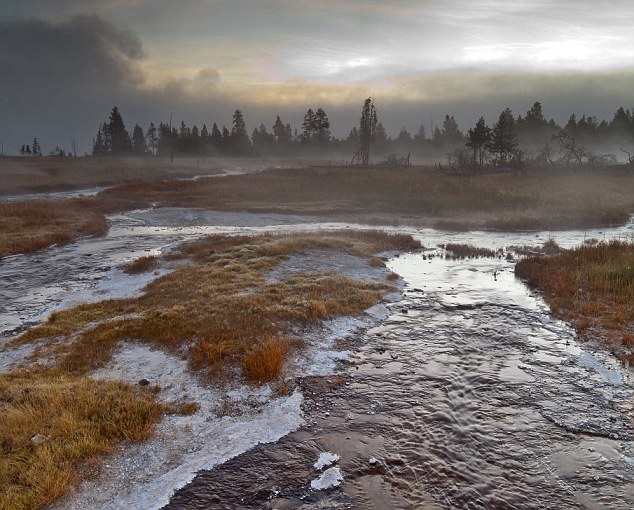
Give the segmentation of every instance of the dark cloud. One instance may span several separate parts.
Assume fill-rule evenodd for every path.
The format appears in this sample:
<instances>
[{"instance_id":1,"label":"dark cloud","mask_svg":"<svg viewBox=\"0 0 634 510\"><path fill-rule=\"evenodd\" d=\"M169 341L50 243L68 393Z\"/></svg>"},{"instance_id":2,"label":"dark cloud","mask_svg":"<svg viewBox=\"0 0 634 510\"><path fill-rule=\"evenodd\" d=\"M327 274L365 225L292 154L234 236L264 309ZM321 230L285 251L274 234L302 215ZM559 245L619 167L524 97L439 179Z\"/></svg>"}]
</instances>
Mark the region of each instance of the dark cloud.
<instances>
[{"instance_id":1,"label":"dark cloud","mask_svg":"<svg viewBox=\"0 0 634 510\"><path fill-rule=\"evenodd\" d=\"M61 23L55 23L34 19L0 23L0 66L2 73L0 84L0 134L5 142L5 147L28 142L34 136L51 139L51 145L67 144L68 137L85 127L84 121L91 118L91 112L124 96L143 80L137 65L144 55L141 42L133 33L119 29L99 17L82 15ZM63 140L59 135L64 131Z\"/></svg>"}]
</instances>

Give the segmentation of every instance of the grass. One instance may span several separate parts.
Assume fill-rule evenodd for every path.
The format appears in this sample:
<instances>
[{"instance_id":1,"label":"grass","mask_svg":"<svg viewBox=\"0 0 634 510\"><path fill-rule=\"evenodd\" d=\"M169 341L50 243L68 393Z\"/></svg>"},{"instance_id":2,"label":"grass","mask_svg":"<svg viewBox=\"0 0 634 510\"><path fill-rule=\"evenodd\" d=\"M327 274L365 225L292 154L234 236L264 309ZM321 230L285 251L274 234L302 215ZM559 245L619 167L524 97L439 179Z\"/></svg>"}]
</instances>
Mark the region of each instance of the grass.
<instances>
[{"instance_id":1,"label":"grass","mask_svg":"<svg viewBox=\"0 0 634 510\"><path fill-rule=\"evenodd\" d=\"M565 228L623 224L634 209L634 176L629 172L615 170L572 172L559 170L538 171L519 177L508 174L481 175L469 178L458 178L444 175L428 167L412 167L398 170L378 168L334 167L295 169L275 169L252 174L174 183L168 182L139 183L120 186L104 192L108 196L145 201L163 206L186 206L230 210L320 215L386 223L403 222L431 224L440 228L518 230L546 229L553 230Z\"/></svg>"},{"instance_id":2,"label":"grass","mask_svg":"<svg viewBox=\"0 0 634 510\"><path fill-rule=\"evenodd\" d=\"M277 377L256 375L244 359L264 350L271 338L283 340L289 348L278 351L287 354L291 349L294 328L338 315L355 315L373 305L391 288L390 284L361 281L335 274L307 273L295 274L281 281L269 281L265 275L289 254L310 250L337 250L366 257L371 264L383 264L373 254L389 249L413 249L421 246L409 236L372 232L345 231L325 234L240 236L214 236L184 245L179 251L170 253L169 258L189 259L192 263L181 267L149 284L144 294L135 299L107 300L53 313L47 322L26 332L19 340L24 342L48 339L56 339L46 348L65 372L81 375L104 365L119 344L129 340L148 343L187 357L192 368L218 374L228 367L242 367L246 377L259 382Z\"/></svg>"},{"instance_id":3,"label":"grass","mask_svg":"<svg viewBox=\"0 0 634 510\"><path fill-rule=\"evenodd\" d=\"M129 263L124 266L124 271L129 274L138 274L147 272L151 271L155 269L158 263L158 257L153 255L143 256L136 259Z\"/></svg>"},{"instance_id":4,"label":"grass","mask_svg":"<svg viewBox=\"0 0 634 510\"><path fill-rule=\"evenodd\" d=\"M192 413L198 408L195 403L158 404L154 388L91 380L86 374L108 362L116 348L127 342L145 342L187 358L191 368L213 377L232 376L239 369L245 380L258 384L279 380L290 352L304 344L295 332L308 325L339 314L357 314L376 303L392 285L355 280L335 274L301 273L276 282L266 277L279 262L293 254L314 250L337 250L365 257L371 265L380 263L376 253L389 249L417 249L421 245L409 236L373 231L348 231L323 234L238 236L213 236L183 245L168 258L184 261L175 271L152 282L141 297L87 304L52 314L48 322L27 331L17 342L43 341L34 357L50 361L46 367L0 373L0 510L43 507L59 498L96 463L122 441L139 441L148 438L163 413ZM289 391L281 380L280 391Z\"/></svg>"},{"instance_id":5,"label":"grass","mask_svg":"<svg viewBox=\"0 0 634 510\"><path fill-rule=\"evenodd\" d=\"M517 276L527 281L529 285L540 289L555 315L571 322L584 339L600 339L617 354L629 363L634 365L634 266L634 243L621 241L586 243L574 249L550 256L532 256L519 261L515 270Z\"/></svg>"},{"instance_id":6,"label":"grass","mask_svg":"<svg viewBox=\"0 0 634 510\"><path fill-rule=\"evenodd\" d=\"M48 247L55 244L67 244L82 236L99 236L105 234L108 229L108 224L101 211L95 209L83 201L77 200L54 201L50 200L31 200L29 201L0 203L0 258L13 254L34 252Z\"/></svg>"},{"instance_id":7,"label":"grass","mask_svg":"<svg viewBox=\"0 0 634 510\"><path fill-rule=\"evenodd\" d=\"M30 202L22 204L5 204L0 207L0 256L34 251L56 244L71 242L83 235L101 235L107 230L104 213L149 206L195 207L222 210L318 215L339 220L377 224L409 224L453 230L485 229L508 230L549 230L616 225L625 223L634 209L634 173L620 170L599 170L571 172L562 170L534 171L528 175L517 177L510 174L495 174L464 178L447 176L425 166L400 169L343 167L280 168L250 174L174 182L175 177L192 174L198 167L190 165L179 170L168 166L161 159L95 160L88 158L66 158L52 162L58 166L41 172L68 177L69 183L62 179L55 186L72 187L70 178L79 176L78 165L98 166L96 179L107 178L109 183L126 183L105 191L97 197L49 202ZM32 160L46 160L55 158L20 158L20 163L36 165Z\"/></svg>"},{"instance_id":8,"label":"grass","mask_svg":"<svg viewBox=\"0 0 634 510\"><path fill-rule=\"evenodd\" d=\"M440 246L447 252L447 257L456 259L494 257L501 255L501 252L486 248L482 248L467 244L453 243L449 243Z\"/></svg>"},{"instance_id":9,"label":"grass","mask_svg":"<svg viewBox=\"0 0 634 510\"><path fill-rule=\"evenodd\" d=\"M109 186L130 182L136 182L183 178L201 175L216 175L226 163L226 159L176 158L173 165L167 158L139 158L101 157L97 158L15 157L0 157L0 173L3 177L0 181L0 195L24 193L61 191Z\"/></svg>"},{"instance_id":10,"label":"grass","mask_svg":"<svg viewBox=\"0 0 634 510\"><path fill-rule=\"evenodd\" d=\"M96 457L107 453L123 441L140 441L152 435L154 426L165 412L172 412L169 407L156 402L154 395L121 382L99 381L56 374L43 370L16 370L0 374L0 510L13 510L40 508L57 500L79 479Z\"/></svg>"}]
</instances>

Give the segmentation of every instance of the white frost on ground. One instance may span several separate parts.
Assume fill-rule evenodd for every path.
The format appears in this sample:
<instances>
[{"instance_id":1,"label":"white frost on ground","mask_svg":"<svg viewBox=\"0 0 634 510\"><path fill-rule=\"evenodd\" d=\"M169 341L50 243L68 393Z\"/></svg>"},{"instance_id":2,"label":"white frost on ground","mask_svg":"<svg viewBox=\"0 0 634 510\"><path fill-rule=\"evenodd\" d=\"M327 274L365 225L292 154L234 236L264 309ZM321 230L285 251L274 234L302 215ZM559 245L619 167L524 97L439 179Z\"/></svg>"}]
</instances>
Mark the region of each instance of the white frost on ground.
<instances>
[{"instance_id":1,"label":"white frost on ground","mask_svg":"<svg viewBox=\"0 0 634 510\"><path fill-rule=\"evenodd\" d=\"M96 285L88 289L68 292L66 295L61 296L62 301L57 305L42 312L42 316L33 318L32 320L41 321L54 311L66 309L87 303L92 303L108 299L125 299L140 296L147 285L154 280L170 272L168 269L158 269L154 271L129 275L119 268L114 267L108 270L104 279L100 280Z\"/></svg>"},{"instance_id":2,"label":"white frost on ground","mask_svg":"<svg viewBox=\"0 0 634 510\"><path fill-rule=\"evenodd\" d=\"M343 480L343 476L339 468L334 467L326 470L318 479L311 481L310 487L314 490L324 490L333 487L339 486Z\"/></svg>"},{"instance_id":3,"label":"white frost on ground","mask_svg":"<svg viewBox=\"0 0 634 510\"><path fill-rule=\"evenodd\" d=\"M314 466L315 469L321 470L325 467L327 467L339 461L341 456L328 452L321 452L318 459Z\"/></svg>"},{"instance_id":4,"label":"white frost on ground","mask_svg":"<svg viewBox=\"0 0 634 510\"><path fill-rule=\"evenodd\" d=\"M612 386L622 386L624 383L623 376L618 372L607 368L601 359L587 352L583 352L579 358L578 363L579 365L587 370L591 370L597 373L603 381Z\"/></svg>"},{"instance_id":5,"label":"white frost on ground","mask_svg":"<svg viewBox=\"0 0 634 510\"><path fill-rule=\"evenodd\" d=\"M0 340L0 372L9 371L23 364L33 353L38 346L35 344L26 344L14 346Z\"/></svg>"},{"instance_id":6,"label":"white frost on ground","mask_svg":"<svg viewBox=\"0 0 634 510\"><path fill-rule=\"evenodd\" d=\"M191 416L168 416L158 425L156 436L144 443L134 445L108 457L96 477L81 484L78 490L54 505L53 509L76 510L90 508L132 510L143 510L159 508L167 504L174 491L190 482L198 471L211 468L261 443L274 442L302 425L301 410L302 395L296 392L286 397L273 397L268 387L256 388L243 385L224 393L209 386L188 371L186 361L142 345L130 345L113 357L109 366L91 374L95 379L122 380L135 384L143 378L161 387L160 398L165 401L196 401L201 408ZM226 402L239 416L218 416L218 412Z\"/></svg>"},{"instance_id":7,"label":"white frost on ground","mask_svg":"<svg viewBox=\"0 0 634 510\"><path fill-rule=\"evenodd\" d=\"M115 510L155 510L167 504L174 491L190 482L200 470L213 468L261 443L274 442L301 426L303 422L301 409L302 395L298 392L283 397L275 396L269 386L258 387L239 385L221 389L207 383L188 370L186 359L133 342L123 346L107 366L91 374L94 379L125 381L133 385L144 379L161 388L159 399L168 402L196 402L200 407L194 414L187 416L167 416L157 425L156 434L146 442L129 445L108 456L76 490L49 508L53 510L76 510L88 508ZM335 372L337 361L348 358L350 351L336 351L336 341L375 324L376 320L387 316L389 310L380 303L359 317L339 317L295 333L306 340L307 346L285 369L284 377L329 375ZM111 268L103 279L90 288L60 295L59 305L42 310L28 321L35 323L45 320L54 311L105 299L131 298L140 295L147 284L171 270L163 268L152 272L130 275L118 268ZM371 266L365 258L329 251L313 251L284 261L267 276L272 280L282 279L298 272L319 272L330 271L363 280L384 281L390 271L385 268ZM13 346L8 339L0 348L0 371L9 370L25 362L37 345ZM338 468L330 468L310 484L315 490L339 485L343 478ZM385 301L394 301L401 296L397 293L386 297ZM321 470L339 458L330 453L332 460L322 465ZM274 224L277 217L262 220Z\"/></svg>"},{"instance_id":8,"label":"white frost on ground","mask_svg":"<svg viewBox=\"0 0 634 510\"><path fill-rule=\"evenodd\" d=\"M298 391L287 397L274 397L269 387L236 386L222 390L207 384L189 371L185 360L144 345L129 344L115 355L108 366L92 374L95 379L123 380L135 385L143 378L162 389L158 396L165 401L197 402L201 408L191 416L167 416L157 427L157 434L147 442L130 446L107 458L95 476L82 483L77 490L53 506L53 510L77 510L87 508L118 510L146 510L159 508L167 504L174 491L190 482L198 471L211 468L261 443L273 442L301 426L303 422L301 411L302 396ZM307 347L285 369L285 377L333 374L337 360L348 358L350 351L335 351L335 341L353 334L360 329L370 327L388 311L384 305L378 305L360 317L339 317L322 323L317 327L296 333L307 340ZM364 258L339 254L341 261L334 255L328 257L326 268L357 278L384 282L389 270L370 266ZM118 270L99 289L108 293L107 297L140 291L147 282L142 274L134 278L136 283L132 284L128 275ZM305 260L293 257L292 263L286 262L283 272L275 272L274 278L280 278L301 270L324 271L317 257L309 256ZM323 489L339 485L343 478L338 468L329 468L319 479L311 482L313 489ZM400 295L392 293L386 300L395 300ZM91 299L91 294L82 294L82 299Z\"/></svg>"}]
</instances>

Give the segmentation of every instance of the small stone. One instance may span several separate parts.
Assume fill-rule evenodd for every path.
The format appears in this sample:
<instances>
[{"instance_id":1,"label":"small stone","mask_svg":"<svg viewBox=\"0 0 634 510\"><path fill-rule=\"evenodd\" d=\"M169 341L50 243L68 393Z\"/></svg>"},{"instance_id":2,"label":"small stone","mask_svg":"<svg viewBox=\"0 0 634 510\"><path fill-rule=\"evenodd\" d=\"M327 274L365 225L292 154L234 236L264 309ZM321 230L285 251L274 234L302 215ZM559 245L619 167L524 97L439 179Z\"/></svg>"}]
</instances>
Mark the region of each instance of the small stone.
<instances>
[{"instance_id":1,"label":"small stone","mask_svg":"<svg viewBox=\"0 0 634 510\"><path fill-rule=\"evenodd\" d=\"M37 445L38 445L45 442L50 439L50 436L46 436L42 434L37 434L31 438L31 440L32 444Z\"/></svg>"},{"instance_id":2,"label":"small stone","mask_svg":"<svg viewBox=\"0 0 634 510\"><path fill-rule=\"evenodd\" d=\"M138 385L141 386L148 386L150 383L150 381L144 378L144 379L139 380Z\"/></svg>"},{"instance_id":3,"label":"small stone","mask_svg":"<svg viewBox=\"0 0 634 510\"><path fill-rule=\"evenodd\" d=\"M376 465L378 461L376 458L373 457L369 459L368 463L371 465Z\"/></svg>"}]
</instances>

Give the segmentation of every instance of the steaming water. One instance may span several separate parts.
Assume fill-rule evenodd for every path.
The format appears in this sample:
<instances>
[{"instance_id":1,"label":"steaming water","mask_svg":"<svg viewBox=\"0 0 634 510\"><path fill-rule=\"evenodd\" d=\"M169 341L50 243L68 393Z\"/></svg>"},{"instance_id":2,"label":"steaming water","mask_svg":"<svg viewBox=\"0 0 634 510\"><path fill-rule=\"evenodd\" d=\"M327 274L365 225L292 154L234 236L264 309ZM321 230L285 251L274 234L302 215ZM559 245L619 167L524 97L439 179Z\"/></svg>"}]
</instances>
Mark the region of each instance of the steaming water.
<instances>
[{"instance_id":1,"label":"steaming water","mask_svg":"<svg viewBox=\"0 0 634 510\"><path fill-rule=\"evenodd\" d=\"M338 383L308 380L298 382L304 391L307 426L273 445L259 447L198 478L173 498L172 508L299 508L549 508L634 508L634 457L632 425L625 412L632 409L631 373L607 354L576 343L573 330L550 317L544 303L513 277L513 263L503 259L445 260L428 251L390 259L389 266L406 281L403 300L393 304L389 318L354 340L357 355L343 368L344 379ZM179 209L164 211L143 211L110 217L111 231L104 239L93 239L27 256L10 257L1 261L0 328L6 337L28 324L42 319L72 293L98 289L108 297L107 283L119 264L144 254L161 252L177 242L216 232L284 231L343 227L335 224L285 223L285 218L207 213ZM412 232L429 248L445 242L467 243L493 248L545 242L550 234L451 233L423 230ZM324 450L339 455L344 482L339 490L311 491L310 481L319 477L313 465ZM632 237L632 221L624 228L583 232L560 232L552 235L560 245L573 246L588 238Z\"/></svg>"}]
</instances>

